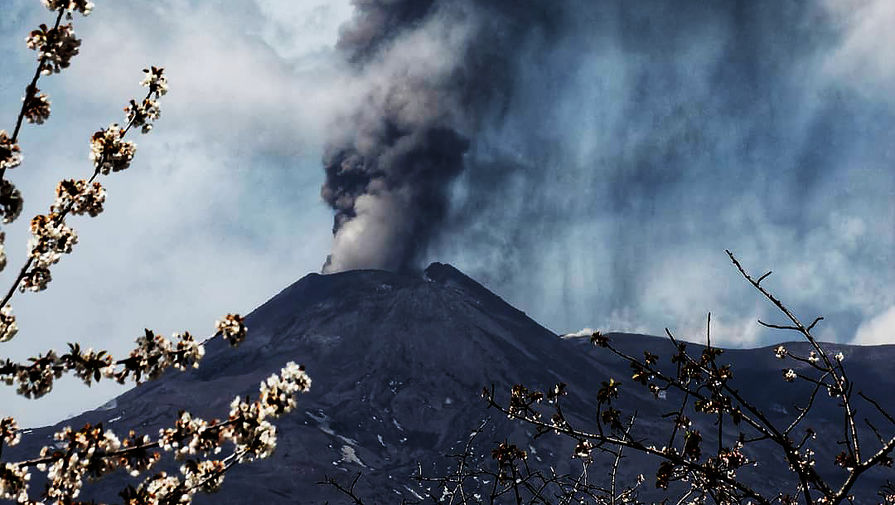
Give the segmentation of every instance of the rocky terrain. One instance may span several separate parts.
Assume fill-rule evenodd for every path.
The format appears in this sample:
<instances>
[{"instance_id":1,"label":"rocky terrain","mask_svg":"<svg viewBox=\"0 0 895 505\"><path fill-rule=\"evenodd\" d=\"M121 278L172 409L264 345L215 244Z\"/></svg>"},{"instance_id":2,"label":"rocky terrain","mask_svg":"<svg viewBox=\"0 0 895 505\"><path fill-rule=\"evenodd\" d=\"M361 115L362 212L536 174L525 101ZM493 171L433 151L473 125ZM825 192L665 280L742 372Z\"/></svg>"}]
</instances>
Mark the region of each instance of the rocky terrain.
<instances>
[{"instance_id":1,"label":"rocky terrain","mask_svg":"<svg viewBox=\"0 0 895 505\"><path fill-rule=\"evenodd\" d=\"M299 409L278 421L278 450L270 460L241 465L228 473L221 493L196 498L199 504L290 504L346 501L331 486L317 484L327 476L349 481L361 471L358 491L372 503L400 503L426 493L410 476L421 466L427 474L438 475L452 462L444 456L457 451L484 419L493 419L477 439L486 458L494 444L508 438L530 451L532 460L562 469L574 465L567 447L551 436L529 442L530 428L511 422L486 405L479 392L492 384L503 396L516 382L543 389L561 381L569 385L569 416L586 425L592 423L594 395L601 381L611 377L631 383L628 365L584 339L562 339L451 266L435 263L420 274L398 274L380 271L354 271L323 276L310 274L281 292L248 316L249 338L236 350L216 341L210 346L199 370L182 373L172 371L160 379L135 388L106 405L55 426L29 430L17 452L35 453L61 426L100 422L122 434L131 429L152 434L171 423L182 408L206 418L225 417L234 395L254 395L259 382L291 360L305 364L314 382L310 393L300 397ZM733 364L735 386L782 423L793 417L793 406L802 402L806 388L782 381L779 362L770 348L725 351L720 361ZM895 346L859 347L828 345L846 355L845 363L858 388L893 409ZM666 436L668 423L660 415L673 409L672 398L657 401L645 390L631 386L621 405L625 412L638 411L637 429L644 435ZM831 442L817 449L818 468L825 474L839 475L830 463L836 453L841 414L833 401L822 401L807 423ZM782 490L793 482L781 458L758 445L749 455L760 464L742 474L758 488L767 491ZM627 334L609 334L615 344L635 354L648 349L668 362L673 349L666 338ZM623 479L645 474L644 497L653 497L656 462L632 456L623 461ZM84 498L114 500L116 491L133 480L122 474L87 486ZM877 503L876 489L895 474L881 469L868 474L857 491L857 503ZM715 433L711 418L696 417L697 426L705 433ZM597 480L610 462L599 460L591 477ZM873 414L864 404L859 417ZM802 343L790 347L805 350Z\"/></svg>"}]
</instances>

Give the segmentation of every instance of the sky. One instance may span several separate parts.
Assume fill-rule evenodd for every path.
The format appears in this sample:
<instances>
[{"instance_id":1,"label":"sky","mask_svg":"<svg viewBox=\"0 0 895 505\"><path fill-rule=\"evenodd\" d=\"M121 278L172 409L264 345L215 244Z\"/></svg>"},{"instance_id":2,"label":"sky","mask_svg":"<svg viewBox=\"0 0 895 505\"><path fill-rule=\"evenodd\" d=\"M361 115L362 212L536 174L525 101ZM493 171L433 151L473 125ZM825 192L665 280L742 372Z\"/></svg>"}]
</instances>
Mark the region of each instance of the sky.
<instances>
[{"instance_id":1,"label":"sky","mask_svg":"<svg viewBox=\"0 0 895 505\"><path fill-rule=\"evenodd\" d=\"M430 179L423 171L424 195L443 203L434 214L396 198L385 216L350 207L349 217L413 224L409 233L367 228L347 243L363 253L375 246L364 234L374 229L384 248L413 248L404 268L449 261L557 333L576 331L582 327L661 334L666 327L682 338L699 341L711 310L714 341L732 347L755 347L795 337L761 329L756 318L779 322L771 307L738 275L723 250L730 248L753 273L775 272L765 284L805 319L824 314L818 335L828 341L865 344L895 343L895 4L886 0L643 2L426 2L434 7L413 17L380 26L361 23L373 7L403 2L363 1L360 18L349 0L100 1L89 18L75 17L81 52L65 72L42 79L39 86L51 96L52 115L46 125L25 127L21 139L24 163L7 175L24 192L25 209L19 221L5 228L9 266L0 276L7 281L26 255L28 217L47 210L56 180L89 175L88 138L97 129L120 120L128 99L143 95L138 84L147 65L165 66L171 91L161 99L162 115L150 135L134 137L138 150L131 168L106 179L107 209L99 217L70 219L80 236L74 252L53 268L53 280L46 292L17 294L12 303L21 330L3 355L19 360L72 341L124 355L145 326L162 333L189 330L198 336L213 332L213 322L227 312L246 313L309 272L317 272L345 240L333 244L333 208L320 195L333 149L367 150L383 136L365 135L384 120L451 130L464 141L456 164ZM0 128L10 130L36 58L23 42L27 33L52 15L35 0L0 0ZM4 412L26 425L48 424L102 403L123 390L101 383L88 391L71 378L39 402L16 398L11 389L0 391ZM384 37L366 45L346 44L346 35L379 29ZM370 254L355 255L350 267L391 266ZM383 196L364 187L362 201Z\"/></svg>"}]
</instances>

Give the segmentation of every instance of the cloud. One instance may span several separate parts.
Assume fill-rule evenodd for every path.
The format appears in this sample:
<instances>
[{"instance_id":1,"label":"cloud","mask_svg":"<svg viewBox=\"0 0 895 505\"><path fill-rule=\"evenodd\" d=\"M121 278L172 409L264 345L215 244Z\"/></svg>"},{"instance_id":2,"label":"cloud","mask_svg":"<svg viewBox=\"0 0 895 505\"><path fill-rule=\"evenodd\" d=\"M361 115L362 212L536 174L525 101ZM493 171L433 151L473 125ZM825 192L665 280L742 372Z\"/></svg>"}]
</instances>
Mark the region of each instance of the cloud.
<instances>
[{"instance_id":1,"label":"cloud","mask_svg":"<svg viewBox=\"0 0 895 505\"><path fill-rule=\"evenodd\" d=\"M579 338L590 337L597 331L592 328L586 327L575 332L563 334L562 333L561 338Z\"/></svg>"},{"instance_id":2,"label":"cloud","mask_svg":"<svg viewBox=\"0 0 895 505\"><path fill-rule=\"evenodd\" d=\"M4 356L19 360L75 341L119 355L127 353L145 326L165 334L186 329L199 336L211 334L214 321L227 312L247 313L288 284L318 268L330 245L330 213L319 199L322 131L347 83L329 56L349 2L265 4L267 11L248 2L225 10L179 0L147 3L103 3L87 18L75 17L76 32L83 38L81 53L64 73L40 81L53 102L53 115L43 127L26 127L21 138L26 163L8 175L26 196L23 217L6 230L10 272L24 259L28 217L47 211L57 179L89 175L88 138L94 130L120 118L126 101L140 91L141 69L151 64L166 66L172 90L161 101L162 115L151 135L133 137L139 147L132 168L102 180L108 191L106 211L95 219L75 218L70 221L81 237L73 252L53 268L53 281L46 292L17 294L12 303L21 329L17 338L4 345ZM76 381L62 381L53 393L38 401L20 399L11 390L3 392L4 415L13 415L25 426L54 422L72 413L97 406L122 390L112 384L86 390ZM4 59L0 112L4 118L14 117L18 95L33 70L33 54L22 46L23 33L50 15L37 4L29 4L16 25L0 24L0 43L12 56ZM330 31L298 30L285 39L272 35L283 20L306 18L312 26Z\"/></svg>"},{"instance_id":3,"label":"cloud","mask_svg":"<svg viewBox=\"0 0 895 505\"><path fill-rule=\"evenodd\" d=\"M883 312L863 322L858 328L851 343L857 345L873 345L890 344L895 343L895 304Z\"/></svg>"},{"instance_id":4,"label":"cloud","mask_svg":"<svg viewBox=\"0 0 895 505\"><path fill-rule=\"evenodd\" d=\"M475 95L461 97L488 105L454 125L469 141L462 174L447 188L444 227L421 255L426 260L450 261L549 327L661 332L664 327L693 340L703 339L706 313L712 311L717 342L733 346L759 345L784 338L753 323L777 315L737 274L722 251L731 248L754 273L775 270L765 283L807 320L823 313L823 337L843 341L861 325L860 339L886 338L870 323L891 314L895 212L891 146L895 144L891 43L891 1L702 3L649 0L643 2L571 0L547 37L532 34L504 53L501 101ZM167 67L172 85L157 127L148 137L136 137L139 148L131 170L108 179L107 212L96 219L72 221L81 236L74 253L56 266L50 290L13 299L22 333L3 350L16 359L75 340L121 354L145 325L165 333L186 328L200 335L223 311L249 311L283 286L318 267L332 244L331 211L320 202L321 160L326 139L369 145L377 131L343 127L354 116L381 112L389 85L406 76L408 85L447 78L457 67L471 27L433 18L382 55L377 65L358 70L334 55L340 26L354 10L348 0L259 0L220 7L183 0L104 3L75 27L85 41L70 70L41 82L54 104L49 124L24 130L25 164L10 175L26 196L25 217L46 211L56 180L88 173L87 137L118 117L149 63ZM13 2L1 18L0 117L12 118L35 57L21 42L30 27L47 21L48 13L33 3ZM106 401L117 389L85 390L71 382L40 403L1 399L25 425L46 422ZM401 190L380 190L358 199L358 216L374 231L388 219L402 236ZM416 93L400 114L404 126L425 122L437 97ZM13 226L6 237L11 269L24 257L25 230ZM348 258L345 267L369 264L369 258ZM354 231L337 240L372 240ZM373 240L398 240L375 231ZM446 115L455 103L438 103Z\"/></svg>"},{"instance_id":5,"label":"cloud","mask_svg":"<svg viewBox=\"0 0 895 505\"><path fill-rule=\"evenodd\" d=\"M596 326L603 330L643 330L654 334L667 327L701 338L707 311L728 328L718 331L719 341L732 346L762 345L788 337L756 327L755 318L774 319L779 315L736 272L723 251L730 248L753 273L775 272L766 284L805 320L825 314L825 334L842 342L862 320L894 304L892 252L895 248L895 185L890 147L895 141L895 108L886 100L842 84L851 77L830 75L829 56L849 44L849 33L840 28L845 18L819 3L750 2L746 9L729 4L572 2L575 13L556 44L521 47L515 55L519 70L511 103L474 140L466 161L472 165L457 182L443 239L431 248L427 258L456 264L549 327ZM883 74L866 77L883 85ZM867 51L866 58L883 58L883 54Z\"/></svg>"},{"instance_id":6,"label":"cloud","mask_svg":"<svg viewBox=\"0 0 895 505\"><path fill-rule=\"evenodd\" d=\"M852 87L876 99L892 101L895 96L895 33L891 30L895 23L895 3L888 0L825 0L826 6L838 22L838 26L842 31L841 43L830 54L824 69L844 85Z\"/></svg>"}]
</instances>

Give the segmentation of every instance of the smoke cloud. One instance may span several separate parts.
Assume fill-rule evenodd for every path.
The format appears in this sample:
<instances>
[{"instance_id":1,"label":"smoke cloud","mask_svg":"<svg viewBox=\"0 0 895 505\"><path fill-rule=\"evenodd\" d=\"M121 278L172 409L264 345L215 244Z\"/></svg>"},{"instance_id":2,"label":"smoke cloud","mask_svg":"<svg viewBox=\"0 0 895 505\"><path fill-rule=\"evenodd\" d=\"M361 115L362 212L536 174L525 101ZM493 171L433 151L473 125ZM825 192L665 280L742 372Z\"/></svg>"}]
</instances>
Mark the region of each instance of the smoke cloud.
<instances>
[{"instance_id":1,"label":"smoke cloud","mask_svg":"<svg viewBox=\"0 0 895 505\"><path fill-rule=\"evenodd\" d=\"M553 16L536 2L516 1L355 0L356 17L342 28L338 47L352 67L352 76L364 88L347 113L333 125L324 160L326 179L320 194L335 211L333 249L324 266L326 273L357 268L407 269L416 267L448 213L450 183L462 172L471 137L486 113L500 108L512 92L512 59L506 57L527 38L545 31Z\"/></svg>"},{"instance_id":2,"label":"smoke cloud","mask_svg":"<svg viewBox=\"0 0 895 505\"><path fill-rule=\"evenodd\" d=\"M705 313L712 310L715 340L726 345L757 345L785 337L757 328L755 318L773 319L772 310L739 278L723 251L730 248L750 269L773 270L776 293L807 319L824 314L821 338L846 343L894 307L895 165L895 82L891 54L895 10L889 0L849 0L693 2L689 0L459 1L381 1L356 2L357 16L342 31L340 48L358 88L346 111L330 130L323 197L336 211L333 248L326 271L354 268L406 269L431 260L451 262L559 333L584 326L661 334L666 325L685 338L705 335Z\"/></svg>"}]
</instances>

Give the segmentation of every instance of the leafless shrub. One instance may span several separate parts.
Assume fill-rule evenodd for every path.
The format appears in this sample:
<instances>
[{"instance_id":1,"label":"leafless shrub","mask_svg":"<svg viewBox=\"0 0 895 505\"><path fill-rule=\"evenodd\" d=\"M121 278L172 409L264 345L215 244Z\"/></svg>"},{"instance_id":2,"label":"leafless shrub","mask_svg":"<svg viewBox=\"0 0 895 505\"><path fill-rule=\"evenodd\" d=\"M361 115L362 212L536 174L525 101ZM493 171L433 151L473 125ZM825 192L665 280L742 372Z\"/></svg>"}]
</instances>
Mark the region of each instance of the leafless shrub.
<instances>
[{"instance_id":1,"label":"leafless shrub","mask_svg":"<svg viewBox=\"0 0 895 505\"><path fill-rule=\"evenodd\" d=\"M722 361L723 350L712 346L709 314L704 345L695 351L666 330L672 353L663 364L657 349L644 350L642 356L628 354L601 332L593 332L589 341L600 351L610 353L630 366L630 378L606 377L597 388L593 419L585 423L573 420L564 409L565 383L543 391L517 383L504 398L491 386L481 393L488 406L534 430L533 439L552 433L567 441L573 459L581 464L580 474L558 475L551 466L531 465L526 451L509 442L498 443L487 459L472 443L482 428L474 431L463 453L449 456L456 462L452 470L434 477L424 476L421 468L415 479L427 484L423 498L434 503L482 504L513 503L517 505L624 504L641 503L643 474L629 482L620 481L619 469L625 451L655 461L654 489L665 495L661 503L734 505L747 503L769 505L865 503L868 497L856 498L853 493L857 481L873 467L892 467L895 444L895 418L879 402L858 391L847 373L842 352L828 353L811 332L823 318L819 317L806 325L761 284L771 272L754 279L728 250L729 258L744 278L788 320L784 324L759 323L767 327L796 333L809 344L807 354L800 354L781 345L772 350L777 359L799 365L783 368L777 379L783 388L794 382L807 383L809 393L793 416L781 423L758 407L757 398L746 398L732 383L734 368ZM747 455L754 444L770 444L788 465L791 487L772 494L757 488L743 475L757 463ZM654 398L680 398L674 409L661 416L667 428L663 436L637 431L636 412L625 412L620 399L633 388L642 388ZM834 403L841 413L841 424L834 431L819 433L804 423L821 398ZM840 469L837 478L823 477L815 467L815 450L822 445L833 446L838 442L842 449L830 464ZM889 425L885 429L857 416L855 403L861 401ZM612 458L609 473L595 474L590 465L597 457ZM890 482L877 492L883 503L895 503L895 488ZM364 503L351 486L336 485L332 478L327 481L359 505ZM704 416L718 432L701 433L693 421L693 416ZM877 441L867 448L867 440Z\"/></svg>"}]
</instances>

